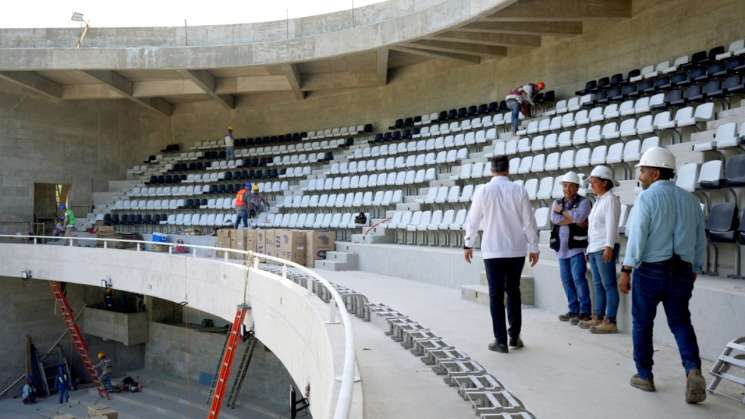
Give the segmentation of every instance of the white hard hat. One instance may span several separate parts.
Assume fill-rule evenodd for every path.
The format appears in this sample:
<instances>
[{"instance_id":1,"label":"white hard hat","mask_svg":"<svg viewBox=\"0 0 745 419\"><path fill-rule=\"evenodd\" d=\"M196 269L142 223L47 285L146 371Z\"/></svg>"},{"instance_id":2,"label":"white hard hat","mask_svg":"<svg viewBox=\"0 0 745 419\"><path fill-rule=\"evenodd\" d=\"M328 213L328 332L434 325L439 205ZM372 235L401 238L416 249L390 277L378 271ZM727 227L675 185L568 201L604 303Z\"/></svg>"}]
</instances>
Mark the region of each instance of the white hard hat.
<instances>
[{"instance_id":1,"label":"white hard hat","mask_svg":"<svg viewBox=\"0 0 745 419\"><path fill-rule=\"evenodd\" d=\"M565 174L562 178L561 182L564 183L573 183L579 185L580 185L580 181L579 177L576 172L570 171Z\"/></svg>"},{"instance_id":2,"label":"white hard hat","mask_svg":"<svg viewBox=\"0 0 745 419\"><path fill-rule=\"evenodd\" d=\"M676 160L673 154L668 150L662 147L653 147L645 151L636 167L640 167L644 166L651 167L664 168L674 170L676 167Z\"/></svg>"},{"instance_id":3,"label":"white hard hat","mask_svg":"<svg viewBox=\"0 0 745 419\"><path fill-rule=\"evenodd\" d=\"M613 171L607 166L600 165L593 168L590 174L590 177L596 177L598 178L613 181L614 185L617 184L613 176Z\"/></svg>"}]
</instances>

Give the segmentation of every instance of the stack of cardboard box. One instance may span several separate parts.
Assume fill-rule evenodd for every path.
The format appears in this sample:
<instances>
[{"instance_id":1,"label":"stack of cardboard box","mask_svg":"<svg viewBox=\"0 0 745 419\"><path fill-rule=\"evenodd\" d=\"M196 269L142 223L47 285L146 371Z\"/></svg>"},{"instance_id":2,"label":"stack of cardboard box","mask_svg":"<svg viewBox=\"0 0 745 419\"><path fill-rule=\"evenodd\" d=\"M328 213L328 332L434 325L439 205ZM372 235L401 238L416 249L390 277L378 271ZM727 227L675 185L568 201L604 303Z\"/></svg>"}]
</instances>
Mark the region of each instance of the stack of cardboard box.
<instances>
[{"instance_id":1,"label":"stack of cardboard box","mask_svg":"<svg viewBox=\"0 0 745 419\"><path fill-rule=\"evenodd\" d=\"M309 267L313 267L316 259L325 259L326 252L334 250L335 242L335 232L326 231L278 230L274 229L264 230L257 230L249 229L241 230L223 229L218 231L218 241L217 246L234 249L254 251L261 254L280 258ZM221 251L217 253L219 257L224 256Z\"/></svg>"}]
</instances>

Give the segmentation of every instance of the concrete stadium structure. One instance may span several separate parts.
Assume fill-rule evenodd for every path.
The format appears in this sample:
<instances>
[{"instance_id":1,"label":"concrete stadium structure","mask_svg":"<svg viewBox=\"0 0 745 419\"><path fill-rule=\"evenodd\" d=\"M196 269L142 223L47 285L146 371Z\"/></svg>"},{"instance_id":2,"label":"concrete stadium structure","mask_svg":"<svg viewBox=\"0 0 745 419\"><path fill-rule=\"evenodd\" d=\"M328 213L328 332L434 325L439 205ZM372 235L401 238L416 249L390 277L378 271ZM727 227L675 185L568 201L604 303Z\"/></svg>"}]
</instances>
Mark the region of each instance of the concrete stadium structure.
<instances>
[{"instance_id":1,"label":"concrete stadium structure","mask_svg":"<svg viewBox=\"0 0 745 419\"><path fill-rule=\"evenodd\" d=\"M222 138L227 124L241 137L259 138L372 123L373 131L350 135L350 145L328 149L333 159L310 163L311 168L271 195L273 215L307 212L312 205L284 207L285 199L311 194L308 182L331 177L333 164L347 164L372 147L375 133L391 132L399 119L502 100L511 87L542 79L560 102L576 96L587 81L644 67L745 38L745 3L735 0L392 0L353 10L276 22L180 28L92 28L78 49L73 46L81 33L72 29L0 29L0 234L26 234L33 228L36 184L70 184L70 204L91 223L120 211L115 202L139 198L131 191L147 187L150 175L163 174L181 155L160 152L171 143L191 153L220 148L204 143ZM316 418L407 418L415 415L430 418L472 417L473 411L428 368L385 337L370 314L335 324L329 313L346 317L352 306L332 308L278 270L216 258L212 249L196 251L200 257L84 247L84 242L40 241L0 238L1 331L13 342L0 344L0 386L15 379L24 356L23 335L31 335L39 349L46 349L64 327L44 280L67 281L75 307L102 300L101 279L108 279L118 292L144 296L148 336L131 345L91 332L91 345L114 354L119 375L138 372L154 387L178 389L160 394L163 411L153 411L134 397L116 395L111 403L136 417L206 416L203 400L203 375L213 373L224 340L188 327L206 319L229 325L240 301L253 307L247 326L253 325L263 348L253 379L239 401L247 410L229 411L235 417L286 417L287 385L302 392L310 385L310 412ZM685 405L674 340L661 312L656 321L656 378L661 388L654 400L627 387L633 368L630 298L622 298L618 321L622 334L603 341L556 326L553 317L566 309L557 264L546 232L541 232L541 262L523 273L529 288L525 324L526 348L502 359L485 350L489 340L488 309L460 298L485 299L480 256L467 266L460 250L424 242L401 240L384 225L393 213L440 208L424 201L431 188L463 186L458 167L493 156L496 144L518 139L496 127L495 136L467 147L466 157L435 166L435 178L402 187L402 201L378 208L380 225L366 237L357 229L338 227L337 259L317 265L350 267L344 272L316 271L340 290L356 290L375 303L387 304L463 351L499 381L507 397L519 398L520 411L541 418L658 416L742 418L743 405L713 395L697 409ZM705 274L698 282L690 306L707 372L728 341L743 335L745 282L725 276L738 270L735 243L719 245L719 275ZM745 104L737 93L713 100L715 112L689 131L654 130L683 163L725 162L740 149L696 149L692 144L715 141L719 125L745 122ZM116 226L145 234L162 230L195 246L217 246L215 237L180 235L181 226ZM702 190L694 180L693 189L707 206L731 199L728 189ZM0 401L0 418L27 414L15 399ZM619 188L623 203L632 206L638 191L630 175ZM353 379L342 377L349 354L344 345L355 345ZM339 411L338 402L351 394L350 413ZM18 279L26 269L34 273L31 281ZM734 202L741 201L742 191L733 187ZM724 387L740 399L742 388ZM161 160L141 165L152 154Z\"/></svg>"}]
</instances>

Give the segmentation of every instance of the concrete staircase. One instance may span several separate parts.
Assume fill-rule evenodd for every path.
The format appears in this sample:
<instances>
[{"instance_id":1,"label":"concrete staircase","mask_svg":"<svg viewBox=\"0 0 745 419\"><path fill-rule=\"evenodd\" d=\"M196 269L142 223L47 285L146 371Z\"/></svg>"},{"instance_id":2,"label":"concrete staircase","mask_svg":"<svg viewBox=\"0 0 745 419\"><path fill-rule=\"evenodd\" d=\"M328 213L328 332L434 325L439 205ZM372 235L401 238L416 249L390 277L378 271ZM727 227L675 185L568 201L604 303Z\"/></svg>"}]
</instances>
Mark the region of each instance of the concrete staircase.
<instances>
[{"instance_id":1,"label":"concrete staircase","mask_svg":"<svg viewBox=\"0 0 745 419\"><path fill-rule=\"evenodd\" d=\"M461 298L470 301L476 302L485 305L489 306L489 295L488 284L485 272L481 272L480 279L480 284L476 285L465 285L461 286ZM534 305L534 278L531 276L523 274L521 277L520 287L522 304L530 306Z\"/></svg>"},{"instance_id":2,"label":"concrete staircase","mask_svg":"<svg viewBox=\"0 0 745 419\"><path fill-rule=\"evenodd\" d=\"M386 223L382 223L385 219L371 219L371 225L376 227L364 227L363 230L364 234L353 234L351 237L351 243L364 244L391 243L395 242L395 233L386 228Z\"/></svg>"},{"instance_id":3,"label":"concrete staircase","mask_svg":"<svg viewBox=\"0 0 745 419\"><path fill-rule=\"evenodd\" d=\"M351 251L348 244L337 243L337 250L326 252L326 260L315 260L315 268L320 270L341 271L358 270L358 255Z\"/></svg>"}]
</instances>

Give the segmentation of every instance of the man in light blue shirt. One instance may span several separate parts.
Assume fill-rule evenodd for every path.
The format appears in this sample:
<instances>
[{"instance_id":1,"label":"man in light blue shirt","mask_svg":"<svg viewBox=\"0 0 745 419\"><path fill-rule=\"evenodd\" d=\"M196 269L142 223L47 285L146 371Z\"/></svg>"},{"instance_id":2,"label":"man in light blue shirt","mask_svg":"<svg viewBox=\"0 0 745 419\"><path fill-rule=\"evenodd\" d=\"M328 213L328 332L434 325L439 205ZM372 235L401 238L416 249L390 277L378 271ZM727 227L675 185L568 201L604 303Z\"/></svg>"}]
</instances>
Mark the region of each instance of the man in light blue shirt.
<instances>
[{"instance_id":1,"label":"man in light blue shirt","mask_svg":"<svg viewBox=\"0 0 745 419\"><path fill-rule=\"evenodd\" d=\"M706 399L705 381L700 371L701 365L699 350L688 307L697 273L701 273L706 247L703 215L698 201L694 196L670 182L674 175L675 158L666 148L654 147L644 153L638 165L640 169L639 180L644 190L638 197L633 208L627 233L628 239L619 288L625 294L633 288L632 305L634 358L637 370L630 383L634 387L647 391L655 391L652 371L653 359L653 336L654 320L659 302L663 304L670 329L675 337L687 378L686 399L687 403L699 403ZM633 269L633 284L629 277Z\"/></svg>"}]
</instances>

